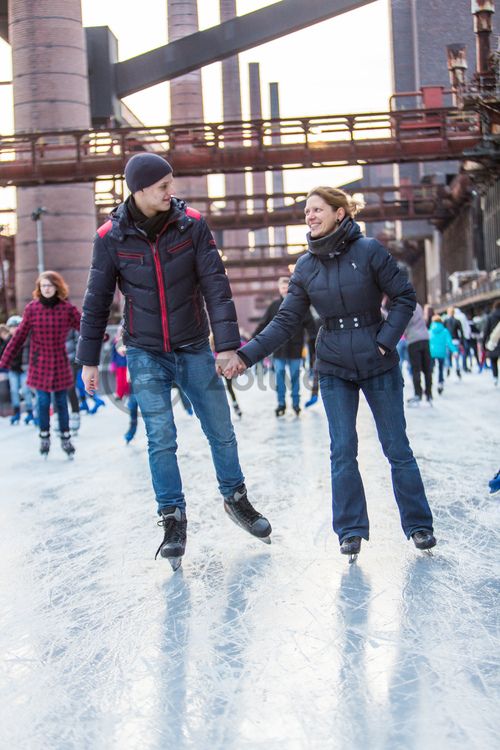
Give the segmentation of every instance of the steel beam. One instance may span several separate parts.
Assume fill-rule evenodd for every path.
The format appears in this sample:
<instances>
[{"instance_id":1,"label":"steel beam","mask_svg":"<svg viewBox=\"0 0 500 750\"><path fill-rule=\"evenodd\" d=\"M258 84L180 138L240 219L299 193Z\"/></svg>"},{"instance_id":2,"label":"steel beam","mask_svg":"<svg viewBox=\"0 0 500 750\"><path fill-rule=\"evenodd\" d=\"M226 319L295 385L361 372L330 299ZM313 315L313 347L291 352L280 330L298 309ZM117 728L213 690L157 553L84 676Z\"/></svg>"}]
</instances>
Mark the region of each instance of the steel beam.
<instances>
[{"instance_id":1,"label":"steel beam","mask_svg":"<svg viewBox=\"0 0 500 750\"><path fill-rule=\"evenodd\" d=\"M300 193L285 193L238 195L230 193L221 197L193 196L189 198L189 204L200 211L214 230L255 229L270 227L304 225L305 192ZM359 186L355 192L361 195L366 202L359 215L360 220L365 222L400 221L423 219L439 221L448 221L470 197L470 187L464 187L456 197L449 188L438 185L404 185L378 188ZM118 204L119 200L98 200L97 206L102 223ZM249 200L261 206L260 210L250 212L247 207ZM277 245L286 243L274 241ZM227 244L225 240L224 250Z\"/></svg>"},{"instance_id":2,"label":"steel beam","mask_svg":"<svg viewBox=\"0 0 500 750\"><path fill-rule=\"evenodd\" d=\"M8 23L8 0L0 0L0 37L4 39L7 42L9 42Z\"/></svg>"},{"instance_id":3,"label":"steel beam","mask_svg":"<svg viewBox=\"0 0 500 750\"><path fill-rule=\"evenodd\" d=\"M227 21L217 26L190 35L145 53L115 64L116 95L121 98L137 92L156 84L167 81L214 62L225 59L244 51L341 14L369 4L376 0L306 0L282 0L267 7Z\"/></svg>"}]
</instances>

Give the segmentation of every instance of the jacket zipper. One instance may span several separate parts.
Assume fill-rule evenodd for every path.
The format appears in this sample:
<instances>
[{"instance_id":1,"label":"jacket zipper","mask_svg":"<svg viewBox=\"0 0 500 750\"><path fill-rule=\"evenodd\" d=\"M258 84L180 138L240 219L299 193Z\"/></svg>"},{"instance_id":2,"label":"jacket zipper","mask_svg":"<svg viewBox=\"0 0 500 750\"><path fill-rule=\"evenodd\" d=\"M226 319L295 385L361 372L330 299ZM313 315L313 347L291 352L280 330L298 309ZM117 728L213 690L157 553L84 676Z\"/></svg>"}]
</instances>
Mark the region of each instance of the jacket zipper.
<instances>
[{"instance_id":1,"label":"jacket zipper","mask_svg":"<svg viewBox=\"0 0 500 750\"><path fill-rule=\"evenodd\" d=\"M337 254L336 258L337 276L337 281L341 302L345 312L345 314L347 314L347 310L343 296L340 281L340 264L339 257Z\"/></svg>"},{"instance_id":2,"label":"jacket zipper","mask_svg":"<svg viewBox=\"0 0 500 750\"><path fill-rule=\"evenodd\" d=\"M161 262L159 256L159 237L165 232L169 225L170 224L166 224L161 232L157 236L156 242L154 244L149 241L149 238L147 241L152 250L158 287L160 303L164 351L170 352L170 346L168 320L168 316L165 292L161 268Z\"/></svg>"},{"instance_id":3,"label":"jacket zipper","mask_svg":"<svg viewBox=\"0 0 500 750\"><path fill-rule=\"evenodd\" d=\"M133 334L133 311L132 300L131 296L127 296L128 306L128 322L129 332L132 336Z\"/></svg>"}]
</instances>

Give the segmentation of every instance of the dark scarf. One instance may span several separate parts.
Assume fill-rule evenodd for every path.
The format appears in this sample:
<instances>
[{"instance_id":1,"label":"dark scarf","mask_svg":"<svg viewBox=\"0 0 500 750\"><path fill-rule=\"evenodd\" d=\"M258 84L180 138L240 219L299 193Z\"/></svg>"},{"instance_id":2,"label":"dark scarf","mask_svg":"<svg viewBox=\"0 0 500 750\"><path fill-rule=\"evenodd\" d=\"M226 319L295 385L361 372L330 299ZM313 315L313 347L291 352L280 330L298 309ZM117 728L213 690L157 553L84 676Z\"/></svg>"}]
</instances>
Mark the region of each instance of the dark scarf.
<instances>
[{"instance_id":1,"label":"dark scarf","mask_svg":"<svg viewBox=\"0 0 500 750\"><path fill-rule=\"evenodd\" d=\"M50 298L46 298L41 293L39 300L45 307L50 308L54 308L58 303L59 305L60 300L57 294L56 294Z\"/></svg>"},{"instance_id":2,"label":"dark scarf","mask_svg":"<svg viewBox=\"0 0 500 750\"><path fill-rule=\"evenodd\" d=\"M314 255L331 258L344 253L350 244L362 236L361 230L356 222L348 215L335 230L329 234L318 238L312 238L310 231L306 236L310 252Z\"/></svg>"},{"instance_id":3,"label":"dark scarf","mask_svg":"<svg viewBox=\"0 0 500 750\"><path fill-rule=\"evenodd\" d=\"M160 212L149 218L144 215L135 202L133 195L131 195L126 199L125 204L132 220L137 227L145 233L149 240L154 242L164 227L171 213L171 209L164 212Z\"/></svg>"}]
</instances>

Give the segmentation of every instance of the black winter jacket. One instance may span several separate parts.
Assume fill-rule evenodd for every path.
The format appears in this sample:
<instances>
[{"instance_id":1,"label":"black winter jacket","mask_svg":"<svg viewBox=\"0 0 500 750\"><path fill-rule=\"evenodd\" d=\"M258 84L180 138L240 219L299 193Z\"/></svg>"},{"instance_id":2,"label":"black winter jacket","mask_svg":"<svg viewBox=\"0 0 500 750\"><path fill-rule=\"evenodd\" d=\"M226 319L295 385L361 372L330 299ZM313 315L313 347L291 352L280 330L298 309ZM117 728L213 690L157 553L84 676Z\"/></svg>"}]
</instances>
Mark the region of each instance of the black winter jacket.
<instances>
[{"instance_id":1,"label":"black winter jacket","mask_svg":"<svg viewBox=\"0 0 500 750\"><path fill-rule=\"evenodd\" d=\"M272 353L274 357L282 359L301 359L304 345L304 335L306 331L312 341L316 336L316 326L310 310L307 310L304 318L287 342L281 345ZM272 320L277 313L283 301L281 296L270 304L254 332L253 337L257 336Z\"/></svg>"},{"instance_id":2,"label":"black winter jacket","mask_svg":"<svg viewBox=\"0 0 500 750\"><path fill-rule=\"evenodd\" d=\"M447 317L444 321L444 325L448 330L453 340L462 342L464 338L463 328L461 322L457 318L453 317Z\"/></svg>"},{"instance_id":3,"label":"black winter jacket","mask_svg":"<svg viewBox=\"0 0 500 750\"><path fill-rule=\"evenodd\" d=\"M500 309L494 309L488 316L486 322L485 328L483 334L483 345L485 346L491 334L495 328L498 323L500 323ZM487 358L496 358L500 357L500 341L494 350L485 349Z\"/></svg>"},{"instance_id":4,"label":"black winter jacket","mask_svg":"<svg viewBox=\"0 0 500 750\"><path fill-rule=\"evenodd\" d=\"M411 317L416 305L415 292L407 277L389 253L377 240L363 237L359 226L348 216L335 233L319 239L312 239L308 233L309 251L298 260L290 282L289 291L273 321L254 339L239 351L247 364L253 364L273 351L289 337L299 324L310 304L316 309L322 321L316 344L317 369L319 373L336 375L347 380L359 380L385 372L398 363L396 346ZM383 321L380 310L382 297L385 292L391 300L389 314ZM387 351L384 356L378 349L379 345Z\"/></svg>"},{"instance_id":5,"label":"black winter jacket","mask_svg":"<svg viewBox=\"0 0 500 750\"><path fill-rule=\"evenodd\" d=\"M85 296L76 359L80 364L98 365L102 341L117 282L125 298L124 329L124 343L151 351L167 352L206 339L209 333L205 302L213 333L216 351L220 352L240 347L240 338L235 309L227 276L212 235L203 217L180 200L173 198L168 220L154 243L133 223L125 204L121 204L97 232L87 289Z\"/></svg>"}]
</instances>

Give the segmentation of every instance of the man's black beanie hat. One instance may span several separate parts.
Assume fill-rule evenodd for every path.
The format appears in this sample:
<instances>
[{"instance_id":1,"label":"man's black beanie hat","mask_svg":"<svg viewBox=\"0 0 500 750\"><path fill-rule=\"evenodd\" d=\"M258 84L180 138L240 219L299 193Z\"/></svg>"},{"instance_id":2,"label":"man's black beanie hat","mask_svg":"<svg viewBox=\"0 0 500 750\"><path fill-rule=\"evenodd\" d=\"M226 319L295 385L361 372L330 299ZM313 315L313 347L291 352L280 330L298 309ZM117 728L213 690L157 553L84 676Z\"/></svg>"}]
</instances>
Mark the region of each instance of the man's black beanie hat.
<instances>
[{"instance_id":1,"label":"man's black beanie hat","mask_svg":"<svg viewBox=\"0 0 500 750\"><path fill-rule=\"evenodd\" d=\"M141 153L133 156L126 165L124 174L127 185L132 194L147 187L154 184L173 171L171 165L164 158L152 153Z\"/></svg>"}]
</instances>

